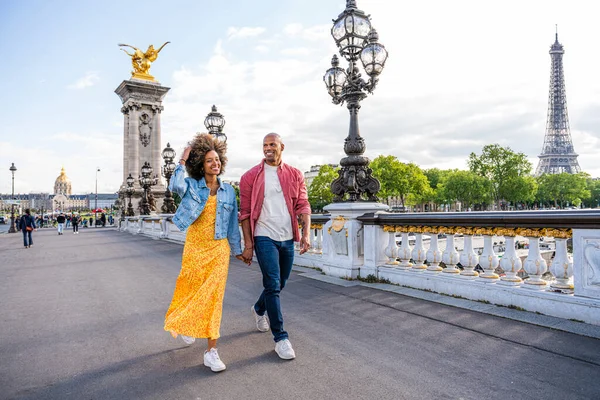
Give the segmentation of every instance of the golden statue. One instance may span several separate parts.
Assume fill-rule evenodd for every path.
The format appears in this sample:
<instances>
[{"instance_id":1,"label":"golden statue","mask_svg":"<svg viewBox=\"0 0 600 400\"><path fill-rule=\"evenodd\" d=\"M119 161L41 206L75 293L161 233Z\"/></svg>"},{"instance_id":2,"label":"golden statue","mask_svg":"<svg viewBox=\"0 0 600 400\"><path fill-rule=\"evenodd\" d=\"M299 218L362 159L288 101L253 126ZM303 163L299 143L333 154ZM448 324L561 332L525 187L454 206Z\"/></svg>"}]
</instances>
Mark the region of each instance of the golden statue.
<instances>
[{"instance_id":1,"label":"golden statue","mask_svg":"<svg viewBox=\"0 0 600 400\"><path fill-rule=\"evenodd\" d=\"M129 47L134 49L134 53L130 53L124 49L120 49L131 57L133 69L131 73L133 78L155 81L154 77L148 73L149 72L151 65L157 58L159 53L169 42L165 42L158 50L155 50L153 45L149 46L145 53L133 46L125 44L117 44L121 47Z\"/></svg>"}]
</instances>

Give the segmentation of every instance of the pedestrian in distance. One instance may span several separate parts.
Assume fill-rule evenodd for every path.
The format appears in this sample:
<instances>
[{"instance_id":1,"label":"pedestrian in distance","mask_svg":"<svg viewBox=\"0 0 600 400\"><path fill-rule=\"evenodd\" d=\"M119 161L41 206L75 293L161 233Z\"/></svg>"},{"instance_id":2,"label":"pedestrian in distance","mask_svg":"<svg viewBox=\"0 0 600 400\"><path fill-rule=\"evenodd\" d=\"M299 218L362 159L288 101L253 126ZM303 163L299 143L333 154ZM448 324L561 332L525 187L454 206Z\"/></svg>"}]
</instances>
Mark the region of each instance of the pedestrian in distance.
<instances>
[{"instance_id":1,"label":"pedestrian in distance","mask_svg":"<svg viewBox=\"0 0 600 400\"><path fill-rule=\"evenodd\" d=\"M33 243L32 240L32 232L36 229L35 220L33 216L31 216L30 209L26 209L24 214L19 220L18 224L23 234L23 240L25 248L30 248Z\"/></svg>"},{"instance_id":2,"label":"pedestrian in distance","mask_svg":"<svg viewBox=\"0 0 600 400\"><path fill-rule=\"evenodd\" d=\"M294 242L300 242L300 255L310 248L309 233L311 209L308 200L307 191L302 171L282 162L282 152L286 148L279 134L270 133L263 139L263 149L264 159L257 165L243 175L240 182L240 217L244 238L245 247L242 255L245 261L251 260L255 252L263 277L263 291L251 309L258 331L265 332L271 330L275 343L275 350L280 358L289 360L296 357L284 325L280 302L280 294L290 275L294 258ZM298 218L303 226L303 235L300 235Z\"/></svg>"},{"instance_id":3,"label":"pedestrian in distance","mask_svg":"<svg viewBox=\"0 0 600 400\"><path fill-rule=\"evenodd\" d=\"M64 218L66 218L66 228L68 229L70 226L71 221L71 217L72 216L68 215Z\"/></svg>"},{"instance_id":4,"label":"pedestrian in distance","mask_svg":"<svg viewBox=\"0 0 600 400\"><path fill-rule=\"evenodd\" d=\"M75 234L79 234L79 229L80 218L78 214L73 214L71 220L73 228L73 233Z\"/></svg>"},{"instance_id":5,"label":"pedestrian in distance","mask_svg":"<svg viewBox=\"0 0 600 400\"><path fill-rule=\"evenodd\" d=\"M182 258L182 267L176 282L173 298L165 317L164 329L176 337L180 335L187 344L192 344L196 338L208 338L208 347L204 354L204 364L214 372L224 371L226 367L219 357L216 340L220 337L220 328L223 301L231 253L242 261L241 239L238 222L238 209L235 191L232 186L221 181L219 177L223 172L227 162L226 153L226 144L207 134L197 134L185 149L170 181L169 189L180 196L181 202L172 221L182 231L187 231ZM183 176L186 170L189 177Z\"/></svg>"},{"instance_id":6,"label":"pedestrian in distance","mask_svg":"<svg viewBox=\"0 0 600 400\"><path fill-rule=\"evenodd\" d=\"M106 223L106 216L103 212L101 215L100 222L101 220L101 226L104 227L105 227Z\"/></svg>"},{"instance_id":7,"label":"pedestrian in distance","mask_svg":"<svg viewBox=\"0 0 600 400\"><path fill-rule=\"evenodd\" d=\"M56 221L58 226L57 231L58 229L58 235L62 235L63 233L65 223L66 219L64 214L62 212L57 216Z\"/></svg>"}]
</instances>

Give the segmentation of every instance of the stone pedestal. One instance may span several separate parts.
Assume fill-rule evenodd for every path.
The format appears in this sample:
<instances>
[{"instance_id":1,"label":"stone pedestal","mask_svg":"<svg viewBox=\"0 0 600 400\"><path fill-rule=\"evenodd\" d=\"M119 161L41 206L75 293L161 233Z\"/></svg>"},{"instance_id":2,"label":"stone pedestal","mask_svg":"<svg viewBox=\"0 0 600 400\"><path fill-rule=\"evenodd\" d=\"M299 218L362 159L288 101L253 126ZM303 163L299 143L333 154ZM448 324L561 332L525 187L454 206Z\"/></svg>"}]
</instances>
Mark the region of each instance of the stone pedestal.
<instances>
[{"instance_id":1,"label":"stone pedestal","mask_svg":"<svg viewBox=\"0 0 600 400\"><path fill-rule=\"evenodd\" d=\"M574 292L576 296L588 297L595 299L600 299L600 232L595 229L573 229L573 248Z\"/></svg>"},{"instance_id":2,"label":"stone pedestal","mask_svg":"<svg viewBox=\"0 0 600 400\"><path fill-rule=\"evenodd\" d=\"M126 188L126 179L130 173L135 179L136 194L132 198L133 207L137 215L141 190L138 178L141 173L141 168L146 161L150 163L154 174L160 178L158 184L152 187L152 192L156 200L157 212L160 212L165 190L165 186L161 177L161 168L163 161L161 157L162 148L161 141L161 113L163 109L162 100L170 88L162 86L157 82L138 79L124 80L115 91L123 103L121 110L124 116L123 177L121 188Z\"/></svg>"},{"instance_id":3,"label":"stone pedestal","mask_svg":"<svg viewBox=\"0 0 600 400\"><path fill-rule=\"evenodd\" d=\"M385 262L385 241L381 240L386 234L382 231L377 233L378 244L375 240L364 242L365 233L362 223L356 218L368 213L386 211L389 207L384 204L369 202L357 202L353 203L334 203L323 208L331 214L331 219L324 225L323 254L324 261L323 270L327 275L355 279L360 275L364 277L370 274L376 274L376 264ZM370 232L369 237L373 236L374 232Z\"/></svg>"}]
</instances>

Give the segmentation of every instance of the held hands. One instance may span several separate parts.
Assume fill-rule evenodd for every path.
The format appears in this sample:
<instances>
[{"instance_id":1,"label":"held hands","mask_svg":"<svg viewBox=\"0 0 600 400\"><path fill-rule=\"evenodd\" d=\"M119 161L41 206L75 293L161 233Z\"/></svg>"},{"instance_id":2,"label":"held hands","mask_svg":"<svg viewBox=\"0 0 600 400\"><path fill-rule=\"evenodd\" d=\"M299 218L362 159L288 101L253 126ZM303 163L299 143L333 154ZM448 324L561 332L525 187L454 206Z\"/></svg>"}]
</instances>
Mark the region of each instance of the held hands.
<instances>
[{"instance_id":1,"label":"held hands","mask_svg":"<svg viewBox=\"0 0 600 400\"><path fill-rule=\"evenodd\" d=\"M303 254L310 249L310 243L309 238L308 238L304 236L301 238L300 245L300 250L299 254L301 255Z\"/></svg>"},{"instance_id":2,"label":"held hands","mask_svg":"<svg viewBox=\"0 0 600 400\"><path fill-rule=\"evenodd\" d=\"M244 255L237 255L236 258L241 261L248 265L252 264L250 260L246 260L243 256Z\"/></svg>"},{"instance_id":3,"label":"held hands","mask_svg":"<svg viewBox=\"0 0 600 400\"><path fill-rule=\"evenodd\" d=\"M237 258L247 264L247 265L251 265L253 254L253 248L245 248L242 254L235 257Z\"/></svg>"}]
</instances>

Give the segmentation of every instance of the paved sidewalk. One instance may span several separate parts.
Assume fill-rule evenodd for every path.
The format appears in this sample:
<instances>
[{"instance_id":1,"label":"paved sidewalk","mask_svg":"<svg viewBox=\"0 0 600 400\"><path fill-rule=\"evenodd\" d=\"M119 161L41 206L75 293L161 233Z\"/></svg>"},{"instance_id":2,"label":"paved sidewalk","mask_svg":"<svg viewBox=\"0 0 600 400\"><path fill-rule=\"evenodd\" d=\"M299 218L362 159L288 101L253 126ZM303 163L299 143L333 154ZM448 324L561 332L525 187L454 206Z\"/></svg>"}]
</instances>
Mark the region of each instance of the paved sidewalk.
<instances>
[{"instance_id":1,"label":"paved sidewalk","mask_svg":"<svg viewBox=\"0 0 600 400\"><path fill-rule=\"evenodd\" d=\"M162 330L163 318L170 301L181 260L182 245L105 229L82 229L80 235L57 235L55 231L35 231L33 248L23 249L21 234L0 235L0 399L394 399L589 399L600 398L600 340L347 282L337 285L315 279L319 274L295 271L281 296L286 324L298 358L288 362L278 359L270 333L256 332L249 309L261 289L261 276L257 264L247 267L234 259L231 264L224 306L219 352L228 369L217 375L202 365L203 342L188 347Z\"/></svg>"}]
</instances>

